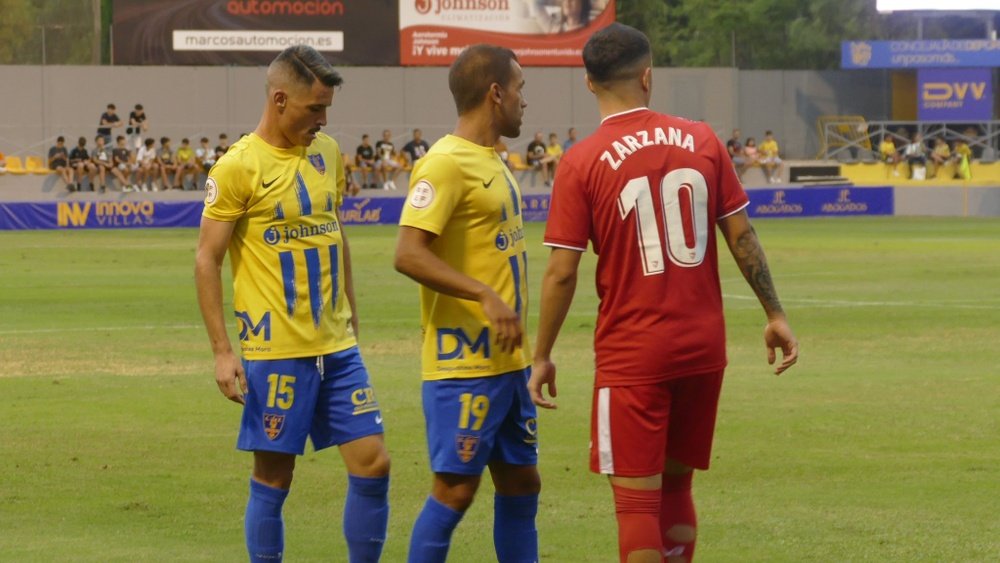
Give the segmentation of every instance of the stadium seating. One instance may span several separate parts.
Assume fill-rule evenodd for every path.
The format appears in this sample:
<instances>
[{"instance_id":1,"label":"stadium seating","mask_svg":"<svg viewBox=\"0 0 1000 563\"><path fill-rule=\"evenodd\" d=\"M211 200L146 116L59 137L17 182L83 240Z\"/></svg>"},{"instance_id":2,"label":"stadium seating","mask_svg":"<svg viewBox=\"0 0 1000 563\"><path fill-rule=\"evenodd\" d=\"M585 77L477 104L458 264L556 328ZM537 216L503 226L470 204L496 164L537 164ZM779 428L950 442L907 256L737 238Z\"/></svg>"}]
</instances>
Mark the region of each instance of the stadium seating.
<instances>
[{"instance_id":1,"label":"stadium seating","mask_svg":"<svg viewBox=\"0 0 1000 563\"><path fill-rule=\"evenodd\" d=\"M30 172L25 167L20 157L16 156L7 156L6 161L7 173L18 175L28 174Z\"/></svg>"},{"instance_id":2,"label":"stadium seating","mask_svg":"<svg viewBox=\"0 0 1000 563\"><path fill-rule=\"evenodd\" d=\"M538 169L526 164L522 159L520 154L515 152L510 152L508 155L508 162L513 172L519 173L518 180L519 184L525 184L524 180L526 176L529 176L530 181L529 186L534 186Z\"/></svg>"},{"instance_id":3,"label":"stadium seating","mask_svg":"<svg viewBox=\"0 0 1000 563\"><path fill-rule=\"evenodd\" d=\"M54 172L48 168L44 163L41 157L37 156L28 156L26 159L26 163L25 167L28 172L39 175L46 175Z\"/></svg>"}]
</instances>

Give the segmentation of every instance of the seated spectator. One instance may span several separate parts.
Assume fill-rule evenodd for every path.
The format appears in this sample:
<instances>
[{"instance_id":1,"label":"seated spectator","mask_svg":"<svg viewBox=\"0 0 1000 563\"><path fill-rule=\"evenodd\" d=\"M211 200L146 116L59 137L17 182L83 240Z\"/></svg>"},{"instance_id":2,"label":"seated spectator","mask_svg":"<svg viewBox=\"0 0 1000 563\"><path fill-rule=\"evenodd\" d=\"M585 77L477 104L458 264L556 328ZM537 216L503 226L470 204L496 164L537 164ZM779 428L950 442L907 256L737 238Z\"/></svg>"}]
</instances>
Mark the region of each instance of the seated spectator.
<instances>
[{"instance_id":1,"label":"seated spectator","mask_svg":"<svg viewBox=\"0 0 1000 563\"><path fill-rule=\"evenodd\" d=\"M135 170L135 164L132 151L128 147L126 137L119 135L116 139L116 146L112 149L113 173L116 178L120 183L123 192L139 191L138 186L130 180Z\"/></svg>"},{"instance_id":2,"label":"seated spectator","mask_svg":"<svg viewBox=\"0 0 1000 563\"><path fill-rule=\"evenodd\" d=\"M782 171L782 161L780 157L780 150L777 142L774 138L771 130L765 131L765 137L759 148L760 156L759 162L765 170L765 174L771 183L780 183Z\"/></svg>"},{"instance_id":3,"label":"seated spectator","mask_svg":"<svg viewBox=\"0 0 1000 563\"><path fill-rule=\"evenodd\" d=\"M344 175L346 180L345 189L346 194L353 197L358 195L360 191L360 187L357 182L351 165L346 155L342 154L342 159L344 167Z\"/></svg>"},{"instance_id":4,"label":"seated spectator","mask_svg":"<svg viewBox=\"0 0 1000 563\"><path fill-rule=\"evenodd\" d=\"M355 162L362 181L361 189L372 188L376 187L374 175L375 175L375 151L370 142L369 134L362 134L361 144L356 148Z\"/></svg>"},{"instance_id":5,"label":"seated spectator","mask_svg":"<svg viewBox=\"0 0 1000 563\"><path fill-rule=\"evenodd\" d=\"M746 141L746 145L744 146L743 151L745 162L745 169L758 164L759 162L760 154L754 137L748 137Z\"/></svg>"},{"instance_id":6,"label":"seated spectator","mask_svg":"<svg viewBox=\"0 0 1000 563\"><path fill-rule=\"evenodd\" d=\"M65 137L59 136L56 141L55 145L49 149L48 156L48 168L55 171L62 180L69 191L73 191L73 171L69 164L69 160L68 151L65 145ZM0 167L3 167L3 155L0 153Z\"/></svg>"},{"instance_id":7,"label":"seated spectator","mask_svg":"<svg viewBox=\"0 0 1000 563\"><path fill-rule=\"evenodd\" d=\"M402 153L406 156L408 164L412 167L417 160L425 155L430 148L427 142L422 139L422 131L419 129L414 129L413 134L413 139L403 146Z\"/></svg>"},{"instance_id":8,"label":"seated spectator","mask_svg":"<svg viewBox=\"0 0 1000 563\"><path fill-rule=\"evenodd\" d=\"M394 179L401 171L401 165L396 158L397 154L392 139L392 135L390 130L387 129L383 131L383 138L375 144L375 151L377 158L375 166L381 182L383 190L395 190L397 189Z\"/></svg>"},{"instance_id":9,"label":"seated spectator","mask_svg":"<svg viewBox=\"0 0 1000 563\"><path fill-rule=\"evenodd\" d=\"M549 136L549 142L546 148L546 155L552 159L552 173L551 177L554 181L555 172L559 162L563 154L563 149L556 133L552 132Z\"/></svg>"},{"instance_id":10,"label":"seated spectator","mask_svg":"<svg viewBox=\"0 0 1000 563\"><path fill-rule=\"evenodd\" d=\"M184 178L190 178L192 186L195 184L195 178L198 168L195 158L194 150L190 147L190 142L188 138L183 138L180 146L177 150L175 155L176 171L174 178L174 188L184 190Z\"/></svg>"},{"instance_id":11,"label":"seated spectator","mask_svg":"<svg viewBox=\"0 0 1000 563\"><path fill-rule=\"evenodd\" d=\"M930 159L935 165L934 174L930 177L936 177L938 169L954 159L950 148L947 142L942 138L938 137L934 142L934 147L930 154Z\"/></svg>"},{"instance_id":12,"label":"seated spectator","mask_svg":"<svg viewBox=\"0 0 1000 563\"><path fill-rule=\"evenodd\" d=\"M506 144L501 140L503 139L498 139L494 146L495 151L502 161L508 168L508 169L512 169L509 160L509 150Z\"/></svg>"},{"instance_id":13,"label":"seated spectator","mask_svg":"<svg viewBox=\"0 0 1000 563\"><path fill-rule=\"evenodd\" d=\"M209 139L203 136L200 140L200 146L196 148L194 153L195 157L195 162L203 173L207 174L215 163L216 159L215 153L209 145Z\"/></svg>"},{"instance_id":14,"label":"seated spectator","mask_svg":"<svg viewBox=\"0 0 1000 563\"><path fill-rule=\"evenodd\" d=\"M534 138L528 145L526 151L526 161L528 165L542 172L543 179L545 186L551 186L550 174L554 172L555 165L554 158L548 155L543 139L543 134L537 131Z\"/></svg>"},{"instance_id":15,"label":"seated spectator","mask_svg":"<svg viewBox=\"0 0 1000 563\"><path fill-rule=\"evenodd\" d=\"M159 167L157 161L157 152L155 148L155 140L152 138L147 138L136 154L136 163L137 167L136 182L141 185L142 190L147 192L151 190L157 191L155 180L159 172Z\"/></svg>"},{"instance_id":16,"label":"seated spectator","mask_svg":"<svg viewBox=\"0 0 1000 563\"><path fill-rule=\"evenodd\" d=\"M885 136L879 145L878 150L879 158L884 162L892 167L892 172L894 176L899 176L899 172L896 165L900 162L901 159L899 153L896 148L894 140L891 136Z\"/></svg>"},{"instance_id":17,"label":"seated spectator","mask_svg":"<svg viewBox=\"0 0 1000 563\"><path fill-rule=\"evenodd\" d=\"M563 142L563 151L566 151L576 143L577 139L577 131L574 127L570 127L568 130L567 140Z\"/></svg>"},{"instance_id":18,"label":"seated spectator","mask_svg":"<svg viewBox=\"0 0 1000 563\"><path fill-rule=\"evenodd\" d=\"M923 135L918 132L913 135L911 142L904 147L903 152L903 156L910 167L910 179L922 180L926 178L926 148L923 142Z\"/></svg>"},{"instance_id":19,"label":"seated spectator","mask_svg":"<svg viewBox=\"0 0 1000 563\"><path fill-rule=\"evenodd\" d=\"M107 176L114 168L111 150L106 144L103 136L98 135L94 138L96 146L91 153L91 159L96 169L99 186L99 193L104 193L106 190Z\"/></svg>"},{"instance_id":20,"label":"seated spectator","mask_svg":"<svg viewBox=\"0 0 1000 563\"><path fill-rule=\"evenodd\" d=\"M89 152L86 147L86 137L80 137L78 141L78 145L69 152L69 165L73 168L76 173L76 182L75 191L82 191L84 176L88 178L90 185L90 190L93 191L93 179L96 172L96 167L92 161Z\"/></svg>"},{"instance_id":21,"label":"seated spectator","mask_svg":"<svg viewBox=\"0 0 1000 563\"><path fill-rule=\"evenodd\" d=\"M172 176L174 177L178 168L173 151L170 145L171 141L168 137L161 137L160 142L160 148L156 154L156 160L160 172L161 182L161 186L164 191L168 191L172 187L177 188L177 186L173 186L169 183Z\"/></svg>"},{"instance_id":22,"label":"seated spectator","mask_svg":"<svg viewBox=\"0 0 1000 563\"><path fill-rule=\"evenodd\" d=\"M220 133L217 146L215 148L215 155L216 161L227 152L229 147L228 138L227 134L223 133Z\"/></svg>"},{"instance_id":23,"label":"seated spectator","mask_svg":"<svg viewBox=\"0 0 1000 563\"><path fill-rule=\"evenodd\" d=\"M744 153L744 147L740 141L741 131L738 129L733 129L731 138L726 143L727 150L738 176L742 181L742 175L747 168L747 159Z\"/></svg>"},{"instance_id":24,"label":"seated spectator","mask_svg":"<svg viewBox=\"0 0 1000 563\"><path fill-rule=\"evenodd\" d=\"M143 134L148 131L149 123L142 104L136 104L133 111L129 115L128 127L125 129L128 136L128 146L129 150L138 150L142 145Z\"/></svg>"},{"instance_id":25,"label":"seated spectator","mask_svg":"<svg viewBox=\"0 0 1000 563\"><path fill-rule=\"evenodd\" d=\"M112 138L112 128L122 127L121 119L117 116L115 104L109 103L106 108L106 111L100 116L99 127L97 130L97 134L105 138L105 146L110 145Z\"/></svg>"}]
</instances>

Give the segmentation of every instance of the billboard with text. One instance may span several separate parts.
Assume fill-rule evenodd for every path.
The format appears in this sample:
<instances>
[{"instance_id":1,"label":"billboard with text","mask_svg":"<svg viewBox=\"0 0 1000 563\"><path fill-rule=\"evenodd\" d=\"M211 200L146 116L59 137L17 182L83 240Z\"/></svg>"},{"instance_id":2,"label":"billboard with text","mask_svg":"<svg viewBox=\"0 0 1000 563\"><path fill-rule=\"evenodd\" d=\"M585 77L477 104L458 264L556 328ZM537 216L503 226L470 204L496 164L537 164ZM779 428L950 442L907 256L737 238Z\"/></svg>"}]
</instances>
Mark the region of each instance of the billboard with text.
<instances>
[{"instance_id":1,"label":"billboard with text","mask_svg":"<svg viewBox=\"0 0 1000 563\"><path fill-rule=\"evenodd\" d=\"M991 120L993 111L992 74L991 69L920 69L918 73L918 118L922 121L962 121Z\"/></svg>"},{"instance_id":2,"label":"billboard with text","mask_svg":"<svg viewBox=\"0 0 1000 563\"><path fill-rule=\"evenodd\" d=\"M399 40L400 60L403 65L448 66L466 46L478 43L490 43L510 48L516 53L522 66L582 66L582 48L593 32L615 21L615 0L399 0L400 35Z\"/></svg>"},{"instance_id":3,"label":"billboard with text","mask_svg":"<svg viewBox=\"0 0 1000 563\"><path fill-rule=\"evenodd\" d=\"M307 44L319 50L332 64L367 65L399 65L398 0L113 0L113 63L117 65L267 65L282 49L295 44Z\"/></svg>"}]
</instances>

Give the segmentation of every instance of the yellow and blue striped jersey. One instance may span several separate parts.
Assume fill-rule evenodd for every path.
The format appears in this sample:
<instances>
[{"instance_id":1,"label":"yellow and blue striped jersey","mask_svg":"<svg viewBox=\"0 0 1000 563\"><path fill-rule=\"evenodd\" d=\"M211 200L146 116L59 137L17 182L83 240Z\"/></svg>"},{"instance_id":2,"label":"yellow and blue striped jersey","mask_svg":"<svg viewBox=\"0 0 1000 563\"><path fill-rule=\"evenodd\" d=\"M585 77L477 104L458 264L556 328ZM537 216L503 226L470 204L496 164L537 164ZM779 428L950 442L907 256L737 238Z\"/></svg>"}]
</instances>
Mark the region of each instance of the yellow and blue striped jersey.
<instances>
[{"instance_id":1,"label":"yellow and blue striped jersey","mask_svg":"<svg viewBox=\"0 0 1000 563\"><path fill-rule=\"evenodd\" d=\"M432 146L427 155L417 161L412 172L408 197L401 216L400 225L418 228L438 235L431 245L431 251L453 268L492 287L505 302L521 315L523 326L527 307L526 245L524 241L520 191L514 178L492 147L484 147L453 135L447 135ZM477 302L452 297L420 286L421 321L424 332L422 355L422 376L427 380L492 376L525 368L531 363L526 336L522 347L508 355L495 347L487 318Z\"/></svg>"},{"instance_id":2,"label":"yellow and blue striped jersey","mask_svg":"<svg viewBox=\"0 0 1000 563\"><path fill-rule=\"evenodd\" d=\"M254 133L243 137L210 169L203 216L215 220L236 223L229 246L234 288L233 303L240 330L239 336L243 357L247 359L278 359L315 356L341 351L357 344L349 321L353 311L344 293L343 242L338 215L345 184L341 152L335 140L320 133L310 146L286 149L274 148Z\"/></svg>"}]
</instances>

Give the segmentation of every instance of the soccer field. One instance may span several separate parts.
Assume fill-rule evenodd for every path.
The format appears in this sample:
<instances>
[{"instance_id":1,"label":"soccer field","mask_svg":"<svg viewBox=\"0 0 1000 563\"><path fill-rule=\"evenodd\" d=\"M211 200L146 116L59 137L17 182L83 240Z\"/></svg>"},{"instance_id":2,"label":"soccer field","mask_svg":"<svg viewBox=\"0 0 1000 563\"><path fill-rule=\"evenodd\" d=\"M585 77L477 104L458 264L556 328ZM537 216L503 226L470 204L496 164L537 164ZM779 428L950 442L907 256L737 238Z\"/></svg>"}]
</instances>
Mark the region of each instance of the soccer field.
<instances>
[{"instance_id":1,"label":"soccer field","mask_svg":"<svg viewBox=\"0 0 1000 563\"><path fill-rule=\"evenodd\" d=\"M769 258L775 282L801 345L800 364L776 378L765 362L762 311L724 249L720 252L728 325L730 363L721 403L712 470L695 476L700 561L996 561L1000 548L1000 226L996 219L847 218L755 221ZM0 561L246 561L242 524L251 457L234 449L240 409L218 393L193 286L194 229L118 231L7 232L0 234L0 392L4 400L0 446ZM383 561L404 562L410 530L430 486L420 405L418 304L415 284L392 270L395 227L349 227L361 324L361 345L383 409L393 463L390 528ZM603 478L586 471L595 305L592 256L584 263L578 295L555 353L560 376L559 410L540 413L542 493L538 523L542 561L616 562L616 530L610 490ZM300 457L292 493L285 507L287 561L347 561L340 527L345 477L338 454L332 450ZM455 533L450 562L492 562L492 485L485 479L477 501ZM547 251L541 245L542 224L528 224L533 328Z\"/></svg>"}]
</instances>

